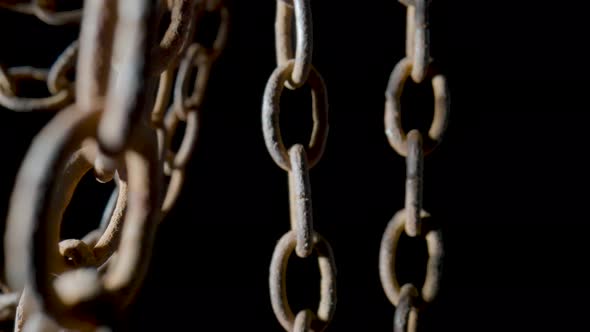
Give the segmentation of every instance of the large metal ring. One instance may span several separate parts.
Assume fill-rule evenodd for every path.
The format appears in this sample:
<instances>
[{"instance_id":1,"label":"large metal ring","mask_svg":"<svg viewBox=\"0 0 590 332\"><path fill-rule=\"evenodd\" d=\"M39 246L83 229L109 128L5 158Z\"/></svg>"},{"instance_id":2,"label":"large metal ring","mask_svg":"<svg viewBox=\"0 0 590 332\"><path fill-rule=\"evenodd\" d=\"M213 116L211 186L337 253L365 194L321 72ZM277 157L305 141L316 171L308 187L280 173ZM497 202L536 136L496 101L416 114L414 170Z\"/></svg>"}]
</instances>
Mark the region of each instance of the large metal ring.
<instances>
[{"instance_id":1,"label":"large metal ring","mask_svg":"<svg viewBox=\"0 0 590 332\"><path fill-rule=\"evenodd\" d=\"M295 317L288 302L286 286L286 278L287 264L290 256L294 250L297 242L295 231L291 230L284 235L277 244L273 253L270 269L270 280L269 278L271 302L274 313L280 323L286 331L292 331L294 327ZM320 332L324 330L332 318L335 310L336 302L336 269L332 250L328 242L322 237L315 232L313 239L314 249L318 256L318 260L321 277L321 297L317 313L317 318L313 320L311 324L314 331Z\"/></svg>"},{"instance_id":2,"label":"large metal ring","mask_svg":"<svg viewBox=\"0 0 590 332\"><path fill-rule=\"evenodd\" d=\"M277 165L286 171L290 171L290 166L288 153L282 139L279 120L280 106L280 101L285 82L293 70L294 60L290 60L283 65L274 70L267 83L264 94L262 112L263 132L266 146L271 156ZM312 66L307 82L310 85L312 94L312 105L313 127L309 144L306 149L310 169L320 160L324 150L328 132L328 102L326 88L323 80L319 73Z\"/></svg>"},{"instance_id":3,"label":"large metal ring","mask_svg":"<svg viewBox=\"0 0 590 332\"><path fill-rule=\"evenodd\" d=\"M394 306L398 306L400 298L400 285L397 278L396 267L397 246L401 235L405 228L406 211L402 209L396 213L388 224L383 236L381 243L379 259L379 272L382 285L387 297ZM424 302L429 303L433 301L438 292L442 267L443 251L442 232L438 229L430 229L424 235L426 242L429 256L427 265L425 282L421 290L421 296ZM423 210L421 217L425 218L429 217L429 214Z\"/></svg>"},{"instance_id":4,"label":"large metal ring","mask_svg":"<svg viewBox=\"0 0 590 332\"><path fill-rule=\"evenodd\" d=\"M61 181L72 177L54 176L62 171L70 160L70 155L83 143L96 137L97 126L102 112L82 112L72 107L59 112L52 120L35 138L18 174L9 210L5 240L5 256L9 282L13 289L22 290L25 283L30 283L32 292L38 297L43 311L49 314L66 328L76 328L87 327L98 321L113 319L111 315L123 309L133 297L146 274L157 222L158 210L152 207L160 205L160 165L157 158L156 139L152 133L139 131L124 154L124 164L128 170L128 204L116 261L111 260L103 278L95 269L78 269L69 271L58 251L61 218L77 184L74 178L65 184ZM97 312L107 316L97 317ZM54 281L53 275L59 275Z\"/></svg>"},{"instance_id":5,"label":"large metal ring","mask_svg":"<svg viewBox=\"0 0 590 332\"><path fill-rule=\"evenodd\" d=\"M400 101L404 85L412 70L412 60L404 57L395 67L391 74L385 94L386 98L384 122L385 122L386 135L390 144L397 153L405 157L407 156L407 141L406 134L402 128L401 117L401 105ZM429 154L440 142L448 124L449 112L449 104L450 100L445 77L441 74L433 74L431 69L427 75L431 78L434 95L434 117L427 136L424 137L424 155Z\"/></svg>"}]
</instances>

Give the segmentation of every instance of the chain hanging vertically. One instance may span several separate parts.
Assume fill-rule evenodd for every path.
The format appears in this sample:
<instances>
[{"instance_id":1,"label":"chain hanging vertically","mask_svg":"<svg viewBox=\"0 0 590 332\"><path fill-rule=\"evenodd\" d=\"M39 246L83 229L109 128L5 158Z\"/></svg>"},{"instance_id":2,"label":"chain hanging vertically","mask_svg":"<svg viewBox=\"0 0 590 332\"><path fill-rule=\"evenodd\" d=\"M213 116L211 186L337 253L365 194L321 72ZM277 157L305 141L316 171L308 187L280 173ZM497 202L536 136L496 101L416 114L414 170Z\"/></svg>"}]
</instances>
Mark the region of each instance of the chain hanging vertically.
<instances>
[{"instance_id":1,"label":"chain hanging vertically","mask_svg":"<svg viewBox=\"0 0 590 332\"><path fill-rule=\"evenodd\" d=\"M406 57L397 64L391 74L385 94L386 100L384 121L388 140L393 149L400 155L406 158L406 176L405 207L396 213L387 226L382 239L379 260L379 269L382 286L389 300L396 308L394 322L394 332L416 331L419 310L423 309L436 298L440 284L440 276L444 251L440 228L430 219L430 215L422 208L423 172L423 157L433 151L440 142L448 123L449 98L445 77L434 69L430 55L429 27L428 14L429 0L400 0L407 8ZM416 83L421 83L426 79L431 79L434 95L434 117L427 136L423 136L419 130L413 129L406 135L402 128L400 100L405 82L409 76ZM398 252L398 242L403 232L411 237L422 237L426 242L429 256L424 284L419 290L411 282L400 286L397 276L395 263Z\"/></svg>"},{"instance_id":2,"label":"chain hanging vertically","mask_svg":"<svg viewBox=\"0 0 590 332\"><path fill-rule=\"evenodd\" d=\"M327 327L334 313L336 302L336 270L331 247L327 241L314 230L309 169L316 165L323 153L328 133L328 104L327 93L323 78L311 63L313 39L311 11L309 0L295 0L291 2L277 0L275 31L277 66L269 78L264 93L262 112L263 133L267 150L276 164L288 173L291 229L277 243L271 261L269 282L272 308L279 322L286 331L322 331ZM286 282L287 263L293 251L301 258L309 257L315 250L319 265L321 277L321 296L317 314L306 308L294 314L287 299ZM313 128L309 144L297 143L288 148L283 143L279 120L281 94L284 88L296 89L306 84L311 88L312 100ZM292 41L291 26L293 18L296 26L296 43ZM293 53L293 43L296 48Z\"/></svg>"},{"instance_id":3,"label":"chain hanging vertically","mask_svg":"<svg viewBox=\"0 0 590 332\"><path fill-rule=\"evenodd\" d=\"M141 285L147 271L157 225L172 207L180 191L185 167L193 151L198 133L198 114L201 110L212 65L219 56L227 39L229 13L223 1L179 0L86 0L82 9L58 13L55 1L15 1L0 2L0 7L34 15L49 25L80 24L80 36L58 58L48 71L29 67L0 68L0 105L14 111L60 110L34 139L19 171L10 203L5 238L6 274L10 287L3 287L0 303L3 315L13 315L17 300L15 331L36 331L65 328L85 331L116 327ZM100 227L80 239L59 240L63 214L83 176L91 169L99 182L115 181L116 187L104 211ZM211 48L193 39L202 16L208 13L222 17L217 38ZM18 95L18 83L23 80L45 80L51 96L43 98L29 98ZM179 152L171 152L171 141L180 120L188 122ZM157 35L164 15L171 16L161 40ZM192 94L187 88L194 69L198 69ZM75 81L69 81L66 75L75 68ZM170 185L164 187L164 175L171 175ZM167 113L174 81L174 100Z\"/></svg>"}]
</instances>

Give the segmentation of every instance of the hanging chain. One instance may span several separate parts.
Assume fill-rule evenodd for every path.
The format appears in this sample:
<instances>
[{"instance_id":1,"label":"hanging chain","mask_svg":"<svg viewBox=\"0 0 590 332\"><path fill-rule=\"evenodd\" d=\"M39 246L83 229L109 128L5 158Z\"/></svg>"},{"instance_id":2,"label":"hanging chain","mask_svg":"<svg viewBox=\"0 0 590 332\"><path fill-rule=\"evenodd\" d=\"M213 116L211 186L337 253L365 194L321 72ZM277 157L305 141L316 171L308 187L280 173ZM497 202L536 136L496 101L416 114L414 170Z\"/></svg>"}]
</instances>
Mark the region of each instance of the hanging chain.
<instances>
[{"instance_id":1,"label":"hanging chain","mask_svg":"<svg viewBox=\"0 0 590 332\"><path fill-rule=\"evenodd\" d=\"M159 0L152 3L141 0L86 0L82 10L59 12L56 1L0 1L0 7L34 15L50 25L80 23L80 37L61 54L48 71L29 67L0 68L0 105L14 111L60 110L34 139L17 176L7 219L5 251L8 285L0 296L0 313L15 318L15 331L38 331L58 327L80 330L98 330L108 327L114 328L140 287L147 271L156 229L180 193L185 170L198 136L198 120L212 66L223 50L227 38L229 11L222 1L180 0ZM100 183L115 180L116 186L104 211L99 228L80 239L60 240L60 226L63 214L83 176L92 169ZM217 37L211 48L194 39L203 15L219 15L221 19ZM24 80L45 80L51 96L43 98L30 98L18 94L18 85ZM180 148L176 153L171 150L172 141L180 121L187 123ZM161 40L156 35L164 15L170 15L170 21ZM75 69L76 80L70 82L67 75ZM193 92L187 91L195 71ZM171 176L169 186L165 187L165 176ZM169 107L172 89L175 97Z\"/></svg>"},{"instance_id":2,"label":"hanging chain","mask_svg":"<svg viewBox=\"0 0 590 332\"><path fill-rule=\"evenodd\" d=\"M336 269L331 247L327 241L314 230L309 170L320 160L324 150L328 131L328 103L326 87L321 76L311 63L313 39L311 11L309 0L294 0L290 2L277 0L275 31L277 66L268 80L264 93L262 112L263 133L267 150L276 164L288 173L291 230L281 237L274 250L271 262L269 282L272 308L279 322L286 331L323 331L332 319L336 303ZM317 314L308 309L301 310L295 315L291 308L287 297L286 282L287 263L293 251L302 259L316 252L321 276L321 296ZM306 145L298 143L287 149L283 142L279 123L280 101L284 87L294 90L305 84L311 87L313 126L310 142ZM294 18L296 29L296 43L292 41L291 26ZM292 44L296 45L295 57L292 50Z\"/></svg>"},{"instance_id":3,"label":"hanging chain","mask_svg":"<svg viewBox=\"0 0 590 332\"><path fill-rule=\"evenodd\" d=\"M441 230L432 221L428 212L423 209L422 195L423 185L423 164L424 156L432 152L440 142L447 125L449 110L449 98L445 77L434 69L430 55L429 26L428 15L429 0L400 0L407 8L406 57L397 64L391 74L386 91L385 120L386 135L392 148L400 155L406 158L406 176L405 207L396 213L387 226L382 239L379 260L379 269L382 286L389 300L396 308L394 322L394 332L416 331L419 312L435 299L439 289L444 252ZM434 96L434 116L428 135L424 137L420 131L413 129L406 135L402 128L400 100L405 82L409 76L416 83L420 83L427 79L431 79ZM402 233L412 237L422 237L426 242L429 255L424 283L419 291L411 282L400 286L396 272L396 257L398 253L398 243Z\"/></svg>"}]
</instances>

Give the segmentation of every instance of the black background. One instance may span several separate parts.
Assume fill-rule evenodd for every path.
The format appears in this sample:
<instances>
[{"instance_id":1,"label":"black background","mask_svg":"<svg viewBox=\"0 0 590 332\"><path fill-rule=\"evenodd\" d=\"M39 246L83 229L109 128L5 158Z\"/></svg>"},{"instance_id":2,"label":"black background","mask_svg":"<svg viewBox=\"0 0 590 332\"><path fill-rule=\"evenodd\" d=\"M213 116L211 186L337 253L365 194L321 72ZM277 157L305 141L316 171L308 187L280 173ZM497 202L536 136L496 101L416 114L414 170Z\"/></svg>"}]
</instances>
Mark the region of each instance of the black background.
<instances>
[{"instance_id":1,"label":"black background","mask_svg":"<svg viewBox=\"0 0 590 332\"><path fill-rule=\"evenodd\" d=\"M432 6L432 54L448 78L452 97L451 121L443 144L425 160L424 199L426 208L443 227L446 250L444 277L438 302L421 315L423 331L455 331L586 330L590 273L586 272L589 227L587 213L588 162L584 158L588 142L587 73L583 12L556 3L434 0ZM128 318L134 330L231 330L236 329L281 331L271 309L268 288L268 267L275 242L289 229L287 174L274 164L264 146L260 119L262 95L266 81L274 68L274 1L235 1L230 4L232 19L229 43L212 74L203 115L201 137L188 168L186 184L174 210L159 229L149 276ZM330 130L324 159L311 171L315 227L333 245L338 271L338 305L330 330L390 331L394 310L381 289L377 266L380 239L389 218L403 206L405 163L388 145L383 128L384 89L391 70L404 55L405 7L396 1L312 1L314 32L314 64L327 83L330 105ZM0 60L3 64L47 67L65 46L76 38L76 28L50 27L31 17L0 10ZM0 213L5 217L15 175L33 137L53 115L40 113L19 114L4 110L0 115L2 158ZM113 185L100 185L88 175L68 211L63 231L79 235L96 223ZM295 310L317 304L318 275L313 263L293 258L289 270L290 299ZM310 123L309 94L307 90L285 95L281 117L287 143L307 138ZM403 102L405 127L427 128L432 115L430 89L409 84ZM424 243L406 240L401 252L403 281L422 282L425 262Z\"/></svg>"}]
</instances>

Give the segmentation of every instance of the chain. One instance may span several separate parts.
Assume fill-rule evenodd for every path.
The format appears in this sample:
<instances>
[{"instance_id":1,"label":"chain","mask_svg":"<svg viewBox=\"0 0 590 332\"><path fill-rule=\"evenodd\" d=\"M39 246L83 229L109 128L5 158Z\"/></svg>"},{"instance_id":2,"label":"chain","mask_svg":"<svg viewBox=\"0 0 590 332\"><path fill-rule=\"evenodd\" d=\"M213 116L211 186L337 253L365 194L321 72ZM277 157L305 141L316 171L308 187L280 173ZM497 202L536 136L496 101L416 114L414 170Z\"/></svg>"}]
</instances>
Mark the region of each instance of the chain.
<instances>
[{"instance_id":1,"label":"chain","mask_svg":"<svg viewBox=\"0 0 590 332\"><path fill-rule=\"evenodd\" d=\"M59 12L57 1L0 1L0 7L34 15L50 25L80 23L80 36L58 58L48 71L29 67L0 68L0 105L14 111L59 111L34 139L17 175L7 217L5 253L8 285L0 296L0 310L3 316L15 318L15 331L34 331L63 328L85 331L115 328L140 287L147 271L157 226L171 209L180 193L185 170L198 136L199 119L212 66L221 54L227 40L229 11L222 1L177 0L148 2L139 0L86 0L82 10ZM92 169L99 182L115 181L116 186L103 213L100 226L81 239L60 240L60 226L63 214L83 176ZM216 40L211 47L194 40L203 15L219 15L221 19ZM30 98L18 94L18 84L24 80L45 80L51 96L43 98ZM172 140L180 122L187 123L179 151L172 152ZM164 15L170 15L170 21L161 39L156 38ZM197 71L193 91L187 92L193 71ZM76 80L70 81L66 77L74 69ZM171 184L164 185L167 175Z\"/></svg>"},{"instance_id":2,"label":"chain","mask_svg":"<svg viewBox=\"0 0 590 332\"><path fill-rule=\"evenodd\" d=\"M0 321L14 319L15 331L69 330L88 331L116 330L146 277L157 229L181 194L189 161L196 148L210 75L227 42L229 27L229 10L223 0L79 0L80 8L64 10L59 0L0 0L0 8L34 16L48 25L79 25L80 35L57 58L49 68L0 66L0 106L16 112L48 111L57 113L34 139L17 175L7 217L5 252L7 285L0 283ZM310 0L276 0L275 26L276 67L268 79L264 92L261 118L265 145L273 161L288 174L290 229L277 242L270 261L269 284L272 309L281 326L287 331L324 331L331 321L336 307L336 267L331 244L314 229L309 171L322 159L328 135L328 96L323 78L313 65L313 22ZM384 119L387 139L392 148L406 160L406 184L404 208L396 213L388 224L382 238L379 259L379 274L385 294L395 307L394 331L416 331L420 312L436 299L439 290L444 252L441 229L423 208L423 184L424 158L437 148L447 127L449 115L449 95L445 76L437 71L430 56L428 0L400 0L407 8L406 55L391 72L387 88ZM115 187L104 209L99 226L80 239L60 239L63 216L81 179L91 171L100 183L115 182ZM311 89L313 127L308 143L296 143L288 147L283 142L279 118L283 89L297 90L306 85ZM306 308L293 312L286 291L287 266L292 253L303 259L313 256L318 260L320 275L320 299L317 311ZM406 134L402 127L401 96L408 77L418 84L431 81L434 97L434 115L428 134L413 128ZM400 284L396 271L398 246L402 233L425 240L428 252L426 277L420 289L411 283ZM213 44L209 45L198 39L206 15L219 15L220 21ZM31 97L21 92L23 83L39 80L47 85L47 97ZM173 148L175 137L182 133L178 149Z\"/></svg>"},{"instance_id":3,"label":"chain","mask_svg":"<svg viewBox=\"0 0 590 332\"><path fill-rule=\"evenodd\" d=\"M406 176L405 207L396 213L387 226L382 239L379 258L379 269L382 286L389 300L396 308L394 322L394 332L416 331L418 320L418 313L436 298L439 288L444 253L442 235L439 227L433 223L428 212L423 209L423 166L424 156L432 152L440 142L447 125L449 99L445 76L435 71L430 56L428 10L429 0L400 0L407 8L406 55L395 67L390 76L386 92L385 117L386 135L392 148L400 155L406 158ZM406 135L402 128L400 100L405 82L409 76L416 83L420 83L427 79L431 79L435 103L434 118L426 138L419 130L413 129ZM422 237L426 242L429 256L424 284L419 291L411 282L400 286L396 272L396 261L399 240L403 232L410 237Z\"/></svg>"},{"instance_id":4,"label":"chain","mask_svg":"<svg viewBox=\"0 0 590 332\"><path fill-rule=\"evenodd\" d=\"M276 6L275 38L277 54L277 67L268 79L264 93L262 112L263 133L267 150L276 164L288 173L291 230L282 236L275 248L271 260L269 281L271 302L274 313L279 322L286 331L323 331L332 319L336 304L336 271L334 259L330 243L314 230L309 170L320 160L324 150L328 131L328 102L326 88L322 77L311 63L313 38L311 12L309 0L296 0L289 2L278 0ZM280 100L284 87L295 90L305 84L310 85L312 97L313 128L308 146L298 143L287 149L282 139L279 120ZM288 259L294 250L299 258L308 258L314 251L317 255L321 277L320 302L316 314L305 308L294 314L289 304L286 287L286 275ZM296 50L293 58L291 26L294 17L296 32Z\"/></svg>"}]
</instances>

